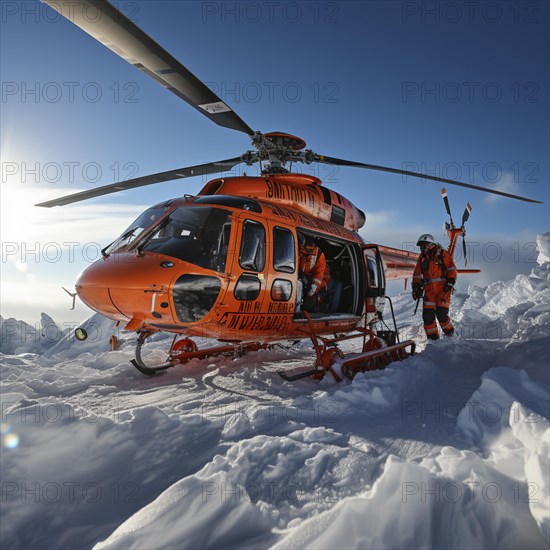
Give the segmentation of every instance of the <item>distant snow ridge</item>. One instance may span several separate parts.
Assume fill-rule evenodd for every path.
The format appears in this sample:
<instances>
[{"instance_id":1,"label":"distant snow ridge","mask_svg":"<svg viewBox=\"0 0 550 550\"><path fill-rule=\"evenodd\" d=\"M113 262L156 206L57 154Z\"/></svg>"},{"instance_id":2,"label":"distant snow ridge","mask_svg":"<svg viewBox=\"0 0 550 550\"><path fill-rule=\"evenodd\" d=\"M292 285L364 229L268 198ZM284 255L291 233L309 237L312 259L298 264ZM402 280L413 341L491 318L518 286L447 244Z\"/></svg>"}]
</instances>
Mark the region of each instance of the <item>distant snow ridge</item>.
<instances>
[{"instance_id":1,"label":"distant snow ridge","mask_svg":"<svg viewBox=\"0 0 550 550\"><path fill-rule=\"evenodd\" d=\"M0 316L0 353L8 354L12 355L22 353L43 353L63 338L67 331L63 331L48 314L42 312L40 323L33 326L13 318L5 319Z\"/></svg>"},{"instance_id":2,"label":"distant snow ridge","mask_svg":"<svg viewBox=\"0 0 550 550\"><path fill-rule=\"evenodd\" d=\"M550 231L543 234L539 234L537 237L537 245L539 252L537 260L540 266L547 262L550 262Z\"/></svg>"},{"instance_id":3,"label":"distant snow ridge","mask_svg":"<svg viewBox=\"0 0 550 550\"><path fill-rule=\"evenodd\" d=\"M511 343L547 339L550 335L550 290L550 232L536 236L539 251L538 266L534 268L529 276L521 274L516 276L513 280L506 282L499 281L491 284L484 288L470 286L468 293L469 297L456 315L457 324L463 336L467 338L490 339L509 339Z\"/></svg>"},{"instance_id":4,"label":"distant snow ridge","mask_svg":"<svg viewBox=\"0 0 550 550\"><path fill-rule=\"evenodd\" d=\"M84 328L88 334L87 340L80 342L75 339L73 330L71 330L61 339L52 346L46 350L45 355L49 357L55 355L65 359L74 358L83 353L92 353L96 354L102 352L109 351L111 348L110 340L112 336L118 334L117 326L117 321L109 319L98 313L96 313L78 326Z\"/></svg>"},{"instance_id":5,"label":"distant snow ridge","mask_svg":"<svg viewBox=\"0 0 550 550\"><path fill-rule=\"evenodd\" d=\"M85 352L96 353L110 350L110 340L111 336L118 333L116 326L117 322L107 318L97 312L78 326L86 329L89 336L85 342L80 342L75 339L73 327L62 329L50 316L42 312L40 322L33 326L14 318L4 319L0 316L0 353L7 355L15 355L25 353L32 353L49 357L59 354L60 358L74 358Z\"/></svg>"}]
</instances>

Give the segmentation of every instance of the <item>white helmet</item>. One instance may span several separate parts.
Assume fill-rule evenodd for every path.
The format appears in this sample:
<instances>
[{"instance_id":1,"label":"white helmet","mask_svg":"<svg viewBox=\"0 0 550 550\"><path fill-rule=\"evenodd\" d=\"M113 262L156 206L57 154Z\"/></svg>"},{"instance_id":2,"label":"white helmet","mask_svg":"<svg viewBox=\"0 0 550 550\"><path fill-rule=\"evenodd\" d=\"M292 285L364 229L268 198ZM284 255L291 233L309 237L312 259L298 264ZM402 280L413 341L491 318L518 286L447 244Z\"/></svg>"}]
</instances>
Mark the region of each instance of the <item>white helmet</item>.
<instances>
[{"instance_id":1,"label":"white helmet","mask_svg":"<svg viewBox=\"0 0 550 550\"><path fill-rule=\"evenodd\" d=\"M418 238L417 245L418 246L420 246L421 243L431 243L435 244L434 237L430 234L423 234Z\"/></svg>"}]
</instances>

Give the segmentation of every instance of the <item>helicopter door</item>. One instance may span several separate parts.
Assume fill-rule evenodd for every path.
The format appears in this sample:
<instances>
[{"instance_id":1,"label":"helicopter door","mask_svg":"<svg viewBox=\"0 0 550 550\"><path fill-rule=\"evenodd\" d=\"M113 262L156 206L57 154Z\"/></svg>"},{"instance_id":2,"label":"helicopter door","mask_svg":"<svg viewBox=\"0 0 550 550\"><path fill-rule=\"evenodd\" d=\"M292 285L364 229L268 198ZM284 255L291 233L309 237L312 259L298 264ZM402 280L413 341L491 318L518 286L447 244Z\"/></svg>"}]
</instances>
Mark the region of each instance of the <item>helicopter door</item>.
<instances>
[{"instance_id":1,"label":"helicopter door","mask_svg":"<svg viewBox=\"0 0 550 550\"><path fill-rule=\"evenodd\" d=\"M386 284L385 277L384 266L380 252L377 245L373 244L362 245L365 260L366 274L366 298L373 298L385 296L385 288Z\"/></svg>"},{"instance_id":2,"label":"helicopter door","mask_svg":"<svg viewBox=\"0 0 550 550\"><path fill-rule=\"evenodd\" d=\"M237 230L240 234L237 245L233 268L231 272L235 282L230 286L228 296L232 296L236 303L231 309L236 312L245 314L254 313L260 313L265 289L266 253L266 229L262 221L246 218L241 221L240 226Z\"/></svg>"},{"instance_id":3,"label":"helicopter door","mask_svg":"<svg viewBox=\"0 0 550 550\"><path fill-rule=\"evenodd\" d=\"M294 313L296 298L297 266L297 258L296 239L294 233L290 228L284 227L278 223L270 223L269 227L272 256L270 260L270 267L267 278L267 300L269 300L268 313L286 315Z\"/></svg>"}]
</instances>

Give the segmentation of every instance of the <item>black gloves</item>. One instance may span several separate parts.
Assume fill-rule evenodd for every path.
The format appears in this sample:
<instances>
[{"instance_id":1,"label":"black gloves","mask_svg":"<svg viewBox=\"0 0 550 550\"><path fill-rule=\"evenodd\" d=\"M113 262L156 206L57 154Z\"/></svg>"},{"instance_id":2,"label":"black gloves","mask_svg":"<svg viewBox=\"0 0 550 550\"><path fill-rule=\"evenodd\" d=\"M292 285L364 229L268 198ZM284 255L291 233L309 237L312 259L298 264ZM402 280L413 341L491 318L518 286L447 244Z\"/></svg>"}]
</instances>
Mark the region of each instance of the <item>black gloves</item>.
<instances>
[{"instance_id":1,"label":"black gloves","mask_svg":"<svg viewBox=\"0 0 550 550\"><path fill-rule=\"evenodd\" d=\"M423 296L423 288L421 285L417 284L413 284L412 293L413 300L417 301L419 299Z\"/></svg>"},{"instance_id":2,"label":"black gloves","mask_svg":"<svg viewBox=\"0 0 550 550\"><path fill-rule=\"evenodd\" d=\"M444 287L444 292L451 292L453 291L455 282L448 279Z\"/></svg>"}]
</instances>

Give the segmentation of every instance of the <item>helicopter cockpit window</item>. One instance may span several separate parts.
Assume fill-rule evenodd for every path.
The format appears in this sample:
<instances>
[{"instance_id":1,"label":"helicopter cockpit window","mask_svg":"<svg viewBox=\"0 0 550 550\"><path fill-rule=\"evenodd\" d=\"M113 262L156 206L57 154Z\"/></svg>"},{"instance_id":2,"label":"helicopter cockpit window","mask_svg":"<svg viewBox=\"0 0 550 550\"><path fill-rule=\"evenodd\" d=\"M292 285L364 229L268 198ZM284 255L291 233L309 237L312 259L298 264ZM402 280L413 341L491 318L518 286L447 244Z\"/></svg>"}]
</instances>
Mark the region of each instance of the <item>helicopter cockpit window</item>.
<instances>
[{"instance_id":1,"label":"helicopter cockpit window","mask_svg":"<svg viewBox=\"0 0 550 550\"><path fill-rule=\"evenodd\" d=\"M231 227L231 211L217 208L185 206L177 209L169 215L165 223L161 223L156 233L141 247L142 251L154 252L177 258L203 268L224 273Z\"/></svg>"},{"instance_id":2,"label":"helicopter cockpit window","mask_svg":"<svg viewBox=\"0 0 550 550\"><path fill-rule=\"evenodd\" d=\"M243 235L241 249L239 257L239 264L244 269L259 272L263 270L265 265L266 234L264 226L260 223L248 220L244 222L243 231Z\"/></svg>"},{"instance_id":3,"label":"helicopter cockpit window","mask_svg":"<svg viewBox=\"0 0 550 550\"><path fill-rule=\"evenodd\" d=\"M147 210L140 215L118 239L117 239L103 251L108 255L126 248L135 241L140 234L146 229L150 227L158 221L166 212L166 208L152 207Z\"/></svg>"},{"instance_id":4,"label":"helicopter cockpit window","mask_svg":"<svg viewBox=\"0 0 550 550\"><path fill-rule=\"evenodd\" d=\"M281 272L294 273L296 262L295 243L293 234L290 230L278 227L273 228L273 241L274 245L273 252L273 259L274 269Z\"/></svg>"}]
</instances>

